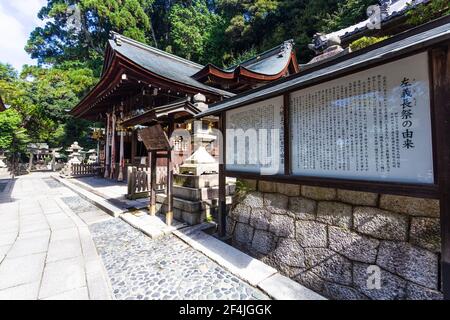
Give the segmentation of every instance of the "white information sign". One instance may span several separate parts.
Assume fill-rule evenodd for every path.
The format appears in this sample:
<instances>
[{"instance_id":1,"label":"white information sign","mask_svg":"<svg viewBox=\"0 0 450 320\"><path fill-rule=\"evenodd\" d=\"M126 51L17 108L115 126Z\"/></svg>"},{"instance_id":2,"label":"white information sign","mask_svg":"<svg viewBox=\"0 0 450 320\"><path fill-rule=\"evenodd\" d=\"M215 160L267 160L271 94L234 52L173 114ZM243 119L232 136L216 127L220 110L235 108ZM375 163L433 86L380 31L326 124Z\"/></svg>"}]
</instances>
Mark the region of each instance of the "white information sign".
<instances>
[{"instance_id":1,"label":"white information sign","mask_svg":"<svg viewBox=\"0 0 450 320\"><path fill-rule=\"evenodd\" d=\"M291 141L291 161L292 171L294 175L408 183L434 183L433 165L428 62L427 52L416 55L294 92L290 95Z\"/></svg>"},{"instance_id":2,"label":"white information sign","mask_svg":"<svg viewBox=\"0 0 450 320\"><path fill-rule=\"evenodd\" d=\"M257 173L264 175L270 175L283 173L284 169L283 118L283 97L280 96L233 110L226 111L226 169L232 171L241 171Z\"/></svg>"}]
</instances>

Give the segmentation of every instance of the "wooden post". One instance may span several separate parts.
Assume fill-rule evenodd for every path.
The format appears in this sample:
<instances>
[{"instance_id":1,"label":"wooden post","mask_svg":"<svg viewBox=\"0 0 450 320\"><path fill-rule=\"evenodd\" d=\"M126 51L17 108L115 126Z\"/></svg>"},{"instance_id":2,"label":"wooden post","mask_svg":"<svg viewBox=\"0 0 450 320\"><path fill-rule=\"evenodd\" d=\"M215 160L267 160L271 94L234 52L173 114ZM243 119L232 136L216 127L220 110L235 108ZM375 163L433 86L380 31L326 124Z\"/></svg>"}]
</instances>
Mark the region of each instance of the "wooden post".
<instances>
[{"instance_id":1,"label":"wooden post","mask_svg":"<svg viewBox=\"0 0 450 320\"><path fill-rule=\"evenodd\" d=\"M113 109L112 120L112 127L111 132L112 130L111 143L111 164L110 175L110 179L112 179L114 178L115 170L115 166L116 150L115 145L116 145L115 141L116 131L116 122L117 118L116 117L115 112Z\"/></svg>"},{"instance_id":2,"label":"wooden post","mask_svg":"<svg viewBox=\"0 0 450 320\"><path fill-rule=\"evenodd\" d=\"M153 152L148 152L148 156L150 159L150 185L149 192L150 198L149 211L150 215L155 215L156 213L156 165L157 155L156 151L151 151Z\"/></svg>"},{"instance_id":3,"label":"wooden post","mask_svg":"<svg viewBox=\"0 0 450 320\"><path fill-rule=\"evenodd\" d=\"M166 224L170 226L172 224L173 216L173 171L172 152L173 142L171 138L173 131L174 133L175 126L173 114L169 114L168 117L169 122L168 125L168 136L170 143L170 148L167 153L167 178L166 185L167 203Z\"/></svg>"},{"instance_id":4,"label":"wooden post","mask_svg":"<svg viewBox=\"0 0 450 320\"><path fill-rule=\"evenodd\" d=\"M290 153L290 95L289 93L285 93L283 97L283 118L284 134L283 138L284 148L284 174L286 175L290 175L291 173L291 166Z\"/></svg>"},{"instance_id":5,"label":"wooden post","mask_svg":"<svg viewBox=\"0 0 450 320\"><path fill-rule=\"evenodd\" d=\"M133 129L131 139L131 159L130 159L132 166L134 163L134 157L136 156L137 146L137 139L135 131Z\"/></svg>"},{"instance_id":6,"label":"wooden post","mask_svg":"<svg viewBox=\"0 0 450 320\"><path fill-rule=\"evenodd\" d=\"M448 44L431 50L432 82L433 86L432 91L433 95L432 98L434 114L434 124L435 133L437 166L440 207L441 245L441 270L442 290L444 295L444 299L450 300L450 139L449 141L450 133L450 44Z\"/></svg>"},{"instance_id":7,"label":"wooden post","mask_svg":"<svg viewBox=\"0 0 450 320\"><path fill-rule=\"evenodd\" d=\"M226 128L225 121L225 112L221 112L219 119L219 130L222 135L222 145L219 166L219 202L218 229L218 233L219 237L224 237L226 234L226 218L227 214L226 197L226 179L225 172L226 150L226 139L225 132Z\"/></svg>"},{"instance_id":8,"label":"wooden post","mask_svg":"<svg viewBox=\"0 0 450 320\"><path fill-rule=\"evenodd\" d=\"M106 114L107 118L106 130L105 149L105 165L104 178L106 178L109 176L110 156L110 148L109 150L110 142L110 136L111 132L110 127L110 114L108 113Z\"/></svg>"},{"instance_id":9,"label":"wooden post","mask_svg":"<svg viewBox=\"0 0 450 320\"><path fill-rule=\"evenodd\" d=\"M122 130L119 132L120 136L120 149L119 162L120 160L119 167L118 181L123 181L124 171L125 166L124 153L124 137L125 131Z\"/></svg>"}]
</instances>

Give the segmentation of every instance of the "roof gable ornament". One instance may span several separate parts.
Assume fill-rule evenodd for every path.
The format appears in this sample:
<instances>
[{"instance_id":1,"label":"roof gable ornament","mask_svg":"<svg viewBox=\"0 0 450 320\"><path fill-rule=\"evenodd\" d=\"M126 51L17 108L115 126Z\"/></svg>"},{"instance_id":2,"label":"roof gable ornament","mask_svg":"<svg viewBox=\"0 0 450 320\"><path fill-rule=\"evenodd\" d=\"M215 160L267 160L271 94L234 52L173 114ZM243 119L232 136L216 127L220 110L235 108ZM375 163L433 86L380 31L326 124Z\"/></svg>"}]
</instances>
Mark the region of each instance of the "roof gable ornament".
<instances>
[{"instance_id":1,"label":"roof gable ornament","mask_svg":"<svg viewBox=\"0 0 450 320\"><path fill-rule=\"evenodd\" d=\"M335 35L325 34L321 33L317 33L313 36L312 43L308 45L308 48L312 50L316 53L316 57L315 57L310 61L306 64L300 66L303 68L307 68L318 63L323 61L328 60L339 55L345 54L350 52L350 48L343 49L340 44L341 44L341 40L339 36Z\"/></svg>"},{"instance_id":2,"label":"roof gable ornament","mask_svg":"<svg viewBox=\"0 0 450 320\"><path fill-rule=\"evenodd\" d=\"M280 47L280 51L278 55L278 57L282 57L285 56L286 53L290 53L294 45L293 40L286 40L288 41L284 41L282 45Z\"/></svg>"},{"instance_id":3,"label":"roof gable ornament","mask_svg":"<svg viewBox=\"0 0 450 320\"><path fill-rule=\"evenodd\" d=\"M119 34L113 31L111 31L110 34L110 38L115 42L117 46L121 46L122 44L122 36Z\"/></svg>"}]
</instances>

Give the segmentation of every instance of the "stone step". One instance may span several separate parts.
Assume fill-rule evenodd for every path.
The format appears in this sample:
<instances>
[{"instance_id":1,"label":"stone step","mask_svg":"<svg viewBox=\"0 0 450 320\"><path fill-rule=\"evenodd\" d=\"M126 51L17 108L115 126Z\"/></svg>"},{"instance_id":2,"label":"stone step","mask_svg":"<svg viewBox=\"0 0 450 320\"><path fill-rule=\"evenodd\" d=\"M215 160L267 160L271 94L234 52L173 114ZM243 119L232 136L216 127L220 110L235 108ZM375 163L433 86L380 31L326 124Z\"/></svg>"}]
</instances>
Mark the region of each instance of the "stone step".
<instances>
[{"instance_id":1,"label":"stone step","mask_svg":"<svg viewBox=\"0 0 450 320\"><path fill-rule=\"evenodd\" d=\"M208 188L218 186L218 174L207 174L198 176L194 175L182 174L174 174L174 185L193 188ZM226 184L233 184L237 183L235 178L226 177Z\"/></svg>"},{"instance_id":2,"label":"stone step","mask_svg":"<svg viewBox=\"0 0 450 320\"><path fill-rule=\"evenodd\" d=\"M219 187L201 188L200 189L180 186L174 186L173 191L174 197L186 200L195 201L205 200L209 199L218 198L219 196ZM230 195L234 194L236 185L226 185L226 195Z\"/></svg>"}]
</instances>

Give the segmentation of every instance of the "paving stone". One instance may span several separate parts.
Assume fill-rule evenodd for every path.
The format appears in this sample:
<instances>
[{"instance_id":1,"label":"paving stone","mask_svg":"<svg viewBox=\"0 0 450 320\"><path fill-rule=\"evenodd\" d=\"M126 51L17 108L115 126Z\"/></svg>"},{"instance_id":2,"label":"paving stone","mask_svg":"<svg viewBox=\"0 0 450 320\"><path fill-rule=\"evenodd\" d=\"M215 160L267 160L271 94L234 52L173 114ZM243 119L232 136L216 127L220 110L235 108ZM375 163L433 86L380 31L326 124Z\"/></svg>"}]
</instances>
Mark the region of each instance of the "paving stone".
<instances>
[{"instance_id":1,"label":"paving stone","mask_svg":"<svg viewBox=\"0 0 450 320\"><path fill-rule=\"evenodd\" d=\"M365 192L346 190L341 189L337 189L337 199L343 202L344 202L355 205L374 206L376 206L378 201L378 195L377 193Z\"/></svg>"},{"instance_id":2,"label":"paving stone","mask_svg":"<svg viewBox=\"0 0 450 320\"><path fill-rule=\"evenodd\" d=\"M39 299L49 298L50 297L85 286L86 280L83 258L81 257L73 258L47 263L45 267L40 291L39 295Z\"/></svg>"},{"instance_id":3,"label":"paving stone","mask_svg":"<svg viewBox=\"0 0 450 320\"><path fill-rule=\"evenodd\" d=\"M315 214L317 205L316 201L308 199L301 197L290 197L289 200L288 213L292 214L295 218L305 220L315 220L316 216Z\"/></svg>"},{"instance_id":4,"label":"paving stone","mask_svg":"<svg viewBox=\"0 0 450 320\"><path fill-rule=\"evenodd\" d=\"M251 214L249 222L250 225L255 228L261 230L268 230L268 229L270 225L270 217L271 219L272 214L265 209L263 208L252 208L251 210Z\"/></svg>"},{"instance_id":5,"label":"paving stone","mask_svg":"<svg viewBox=\"0 0 450 320\"><path fill-rule=\"evenodd\" d=\"M276 190L277 192L285 195L291 197L296 197L300 196L301 192L300 191L300 187L299 185L283 183L276 183Z\"/></svg>"},{"instance_id":6,"label":"paving stone","mask_svg":"<svg viewBox=\"0 0 450 320\"><path fill-rule=\"evenodd\" d=\"M329 226L328 230L329 238L329 248L352 260L361 261L359 262L375 263L379 241L377 240L362 236L354 232L338 227Z\"/></svg>"},{"instance_id":7,"label":"paving stone","mask_svg":"<svg viewBox=\"0 0 450 320\"><path fill-rule=\"evenodd\" d=\"M237 223L235 228L234 237L237 241L243 244L250 244L251 241L253 237L253 229L251 226L241 223Z\"/></svg>"},{"instance_id":8,"label":"paving stone","mask_svg":"<svg viewBox=\"0 0 450 320\"><path fill-rule=\"evenodd\" d=\"M434 252L441 252L441 237L440 220L435 218L418 217L414 217L411 219L410 234L410 242L418 246Z\"/></svg>"},{"instance_id":9,"label":"paving stone","mask_svg":"<svg viewBox=\"0 0 450 320\"><path fill-rule=\"evenodd\" d=\"M242 201L241 203L246 206L248 206L252 208L263 207L263 194L259 192L249 192Z\"/></svg>"},{"instance_id":10,"label":"paving stone","mask_svg":"<svg viewBox=\"0 0 450 320\"><path fill-rule=\"evenodd\" d=\"M391 240L406 241L408 232L408 216L370 207L355 207L353 214L353 224L356 231L377 238L387 240Z\"/></svg>"},{"instance_id":11,"label":"paving stone","mask_svg":"<svg viewBox=\"0 0 450 320\"><path fill-rule=\"evenodd\" d=\"M291 238L295 237L295 225L294 220L292 217L285 215L272 214L270 218L269 231L275 235L281 237L286 237Z\"/></svg>"},{"instance_id":12,"label":"paving stone","mask_svg":"<svg viewBox=\"0 0 450 320\"><path fill-rule=\"evenodd\" d=\"M259 287L266 291L274 292L274 298L278 300L325 300L323 297L311 290L303 286L286 277L279 274L276 274L263 281L259 285Z\"/></svg>"},{"instance_id":13,"label":"paving stone","mask_svg":"<svg viewBox=\"0 0 450 320\"><path fill-rule=\"evenodd\" d=\"M12 258L34 254L47 252L49 240L48 235L43 237L36 237L34 238L17 240L11 248L8 254L8 258Z\"/></svg>"},{"instance_id":14,"label":"paving stone","mask_svg":"<svg viewBox=\"0 0 450 320\"><path fill-rule=\"evenodd\" d=\"M297 220L296 223L296 237L302 247L327 247L327 234L326 225L318 222L312 221L307 221Z\"/></svg>"},{"instance_id":15,"label":"paving stone","mask_svg":"<svg viewBox=\"0 0 450 320\"><path fill-rule=\"evenodd\" d=\"M438 272L439 268L437 255L431 252L414 246L408 243L388 241L382 241L380 245L377 260L377 264L383 268L412 282L422 285L431 289L436 289L438 284Z\"/></svg>"},{"instance_id":16,"label":"paving stone","mask_svg":"<svg viewBox=\"0 0 450 320\"><path fill-rule=\"evenodd\" d=\"M307 267L310 268L314 267L330 259L334 256L338 254L337 253L327 248L305 248L305 262Z\"/></svg>"},{"instance_id":17,"label":"paving stone","mask_svg":"<svg viewBox=\"0 0 450 320\"><path fill-rule=\"evenodd\" d=\"M233 207L232 214L231 212L232 217L235 221L240 222L247 224L249 223L250 216L251 212L251 208L248 206L241 203L239 205L238 203L234 209Z\"/></svg>"},{"instance_id":18,"label":"paving stone","mask_svg":"<svg viewBox=\"0 0 450 320\"><path fill-rule=\"evenodd\" d=\"M49 297L44 299L45 300L89 300L89 296L87 287L82 287L76 289L70 290L66 292Z\"/></svg>"},{"instance_id":19,"label":"paving stone","mask_svg":"<svg viewBox=\"0 0 450 320\"><path fill-rule=\"evenodd\" d=\"M328 297L335 300L367 300L367 297L355 289L351 287L329 282L324 282L324 294Z\"/></svg>"},{"instance_id":20,"label":"paving stone","mask_svg":"<svg viewBox=\"0 0 450 320\"><path fill-rule=\"evenodd\" d=\"M40 282L36 280L36 282L24 284L12 287L6 289L0 290L0 300L35 300L38 298L38 294Z\"/></svg>"},{"instance_id":21,"label":"paving stone","mask_svg":"<svg viewBox=\"0 0 450 320\"><path fill-rule=\"evenodd\" d=\"M380 268L379 277L380 275L380 288L368 286L368 280L370 285L374 284L369 277L375 276L372 271L368 269L370 265L362 263L355 262L353 266L353 276L354 286L361 292L372 299L379 300L399 300L405 298L407 281L395 275Z\"/></svg>"},{"instance_id":22,"label":"paving stone","mask_svg":"<svg viewBox=\"0 0 450 320\"><path fill-rule=\"evenodd\" d=\"M432 290L428 288L423 287L410 282L408 282L406 289L407 299L410 300L442 300L443 298L443 293L436 290Z\"/></svg>"},{"instance_id":23,"label":"paving stone","mask_svg":"<svg viewBox=\"0 0 450 320\"><path fill-rule=\"evenodd\" d=\"M82 255L80 239L76 238L69 239L59 240L54 240L50 241L50 244L48 249L47 258L47 263L66 259L71 258L79 257Z\"/></svg>"},{"instance_id":24,"label":"paving stone","mask_svg":"<svg viewBox=\"0 0 450 320\"><path fill-rule=\"evenodd\" d=\"M304 250L295 239L280 239L278 243L276 248L273 253L274 262L278 266L286 265L291 267L304 268L306 267L305 262L305 257Z\"/></svg>"},{"instance_id":25,"label":"paving stone","mask_svg":"<svg viewBox=\"0 0 450 320\"><path fill-rule=\"evenodd\" d=\"M285 214L288 206L289 197L286 196L281 194L273 193L265 193L264 196L264 207L270 212L276 214Z\"/></svg>"},{"instance_id":26,"label":"paving stone","mask_svg":"<svg viewBox=\"0 0 450 320\"><path fill-rule=\"evenodd\" d=\"M439 201L435 199L428 199L412 197L392 195L386 195L382 194L380 198L380 208L401 213L410 214L408 215L418 216L439 217Z\"/></svg>"},{"instance_id":27,"label":"paving stone","mask_svg":"<svg viewBox=\"0 0 450 320\"><path fill-rule=\"evenodd\" d=\"M269 232L261 230L255 230L254 235L252 241L251 247L260 253L265 255L269 253L273 250L274 244L274 242L273 235Z\"/></svg>"},{"instance_id":28,"label":"paving stone","mask_svg":"<svg viewBox=\"0 0 450 320\"><path fill-rule=\"evenodd\" d=\"M328 259L318 264L310 270L323 279L335 283L345 285L352 285L352 264L350 260L338 254L336 254Z\"/></svg>"},{"instance_id":29,"label":"paving stone","mask_svg":"<svg viewBox=\"0 0 450 320\"><path fill-rule=\"evenodd\" d=\"M352 220L352 207L349 205L343 203L330 201L321 201L318 203L317 214L316 220L324 223L345 228L351 228Z\"/></svg>"},{"instance_id":30,"label":"paving stone","mask_svg":"<svg viewBox=\"0 0 450 320\"><path fill-rule=\"evenodd\" d=\"M0 265L0 289L8 288L24 284L35 282L40 280L44 266L45 258L45 252L44 253L31 255L15 258L8 258L4 259Z\"/></svg>"},{"instance_id":31,"label":"paving stone","mask_svg":"<svg viewBox=\"0 0 450 320\"><path fill-rule=\"evenodd\" d=\"M316 200L334 200L336 197L336 189L331 188L327 188L310 186L301 186L301 193L304 197Z\"/></svg>"},{"instance_id":32,"label":"paving stone","mask_svg":"<svg viewBox=\"0 0 450 320\"><path fill-rule=\"evenodd\" d=\"M6 232L4 233L0 233L0 246L10 245L14 243L18 235L17 232Z\"/></svg>"}]
</instances>

